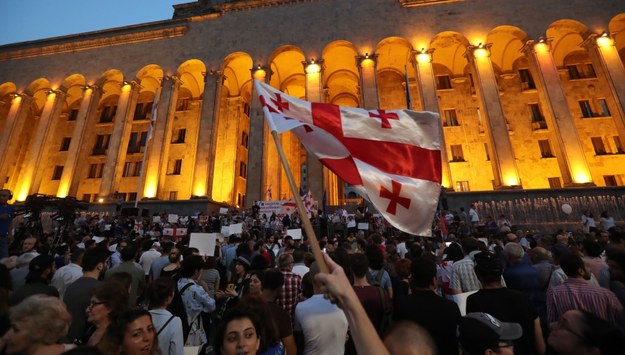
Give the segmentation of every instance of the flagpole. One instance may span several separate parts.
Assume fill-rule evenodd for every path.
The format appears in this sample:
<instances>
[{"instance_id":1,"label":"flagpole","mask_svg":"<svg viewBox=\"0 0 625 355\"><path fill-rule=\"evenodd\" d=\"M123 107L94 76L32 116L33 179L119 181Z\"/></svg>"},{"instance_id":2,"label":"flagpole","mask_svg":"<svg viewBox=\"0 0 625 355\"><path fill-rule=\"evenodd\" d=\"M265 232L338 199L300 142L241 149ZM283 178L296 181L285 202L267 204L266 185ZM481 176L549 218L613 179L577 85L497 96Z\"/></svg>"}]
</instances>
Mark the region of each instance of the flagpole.
<instances>
[{"instance_id":1,"label":"flagpole","mask_svg":"<svg viewBox=\"0 0 625 355\"><path fill-rule=\"evenodd\" d=\"M142 164L138 183L136 196L134 204L134 208L138 208L138 204L141 193L141 189L143 184L144 173L147 169L146 164L146 159L148 154L148 150L150 143L152 139L153 131L153 125L155 124L159 98L159 88L156 88L150 120L150 124L148 129L148 133L146 139L146 143L144 148L144 152L142 160Z\"/></svg>"},{"instance_id":2,"label":"flagpole","mask_svg":"<svg viewBox=\"0 0 625 355\"><path fill-rule=\"evenodd\" d=\"M328 273L328 268L323 257L318 241L309 218L307 218L307 213L296 185L288 162L285 155L276 130L272 130L271 133L287 177L291 191L293 195L298 209L299 215L304 218L301 218L303 226L313 251L313 254L319 266L322 273Z\"/></svg>"}]
</instances>

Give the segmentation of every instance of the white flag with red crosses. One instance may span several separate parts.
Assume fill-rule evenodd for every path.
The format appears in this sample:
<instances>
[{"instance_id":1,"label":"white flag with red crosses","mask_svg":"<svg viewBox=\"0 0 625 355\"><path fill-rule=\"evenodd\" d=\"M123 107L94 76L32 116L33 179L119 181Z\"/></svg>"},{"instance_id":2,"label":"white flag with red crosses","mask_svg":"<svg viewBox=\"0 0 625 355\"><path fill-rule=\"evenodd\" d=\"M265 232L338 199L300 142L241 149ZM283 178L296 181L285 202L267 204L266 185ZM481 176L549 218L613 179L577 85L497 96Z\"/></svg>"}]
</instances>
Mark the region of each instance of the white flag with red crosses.
<instances>
[{"instance_id":1,"label":"white flag with red crosses","mask_svg":"<svg viewBox=\"0 0 625 355\"><path fill-rule=\"evenodd\" d=\"M358 188L394 227L409 233L427 236L431 235L431 227L438 201L441 183L441 123L438 113L403 110L375 110L369 111L359 108L348 108L330 104L312 103L291 97L259 81L254 82L270 129L282 133L290 130L299 138L306 149L346 182Z\"/></svg>"}]
</instances>

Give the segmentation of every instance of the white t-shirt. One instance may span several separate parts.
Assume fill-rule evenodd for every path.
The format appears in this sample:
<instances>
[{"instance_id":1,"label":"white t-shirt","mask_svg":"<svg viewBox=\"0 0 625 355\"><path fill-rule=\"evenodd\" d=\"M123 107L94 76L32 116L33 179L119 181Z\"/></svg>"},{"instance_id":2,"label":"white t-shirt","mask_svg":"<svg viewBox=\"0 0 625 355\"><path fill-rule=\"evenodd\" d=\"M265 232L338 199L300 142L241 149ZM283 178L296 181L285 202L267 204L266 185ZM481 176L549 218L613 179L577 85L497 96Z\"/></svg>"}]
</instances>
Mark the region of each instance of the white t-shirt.
<instances>
[{"instance_id":1,"label":"white t-shirt","mask_svg":"<svg viewBox=\"0 0 625 355\"><path fill-rule=\"evenodd\" d=\"M309 299L298 304L295 309L294 330L303 332L305 342L303 355L310 355L315 354L324 355L340 355L344 354L345 344L348 327L348 323L344 312L326 299L320 294L315 294Z\"/></svg>"}]
</instances>

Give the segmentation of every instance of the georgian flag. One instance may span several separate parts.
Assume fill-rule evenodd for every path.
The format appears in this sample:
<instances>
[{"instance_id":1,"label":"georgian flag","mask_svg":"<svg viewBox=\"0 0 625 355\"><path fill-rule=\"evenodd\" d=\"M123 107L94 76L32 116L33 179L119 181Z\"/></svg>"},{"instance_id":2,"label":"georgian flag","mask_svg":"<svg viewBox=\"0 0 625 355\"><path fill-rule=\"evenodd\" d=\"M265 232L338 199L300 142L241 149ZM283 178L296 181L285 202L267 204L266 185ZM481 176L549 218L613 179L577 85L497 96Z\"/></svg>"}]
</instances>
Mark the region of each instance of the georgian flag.
<instances>
[{"instance_id":1,"label":"georgian flag","mask_svg":"<svg viewBox=\"0 0 625 355\"><path fill-rule=\"evenodd\" d=\"M328 104L312 103L291 97L259 81L254 81L270 130L282 133L290 130L299 138L306 149L346 182L358 188L393 226L408 233L427 236L431 234L431 226L437 206L441 183L441 124L438 114L430 112L418 112L407 110L375 110L369 111L359 108L349 108Z\"/></svg>"}]
</instances>

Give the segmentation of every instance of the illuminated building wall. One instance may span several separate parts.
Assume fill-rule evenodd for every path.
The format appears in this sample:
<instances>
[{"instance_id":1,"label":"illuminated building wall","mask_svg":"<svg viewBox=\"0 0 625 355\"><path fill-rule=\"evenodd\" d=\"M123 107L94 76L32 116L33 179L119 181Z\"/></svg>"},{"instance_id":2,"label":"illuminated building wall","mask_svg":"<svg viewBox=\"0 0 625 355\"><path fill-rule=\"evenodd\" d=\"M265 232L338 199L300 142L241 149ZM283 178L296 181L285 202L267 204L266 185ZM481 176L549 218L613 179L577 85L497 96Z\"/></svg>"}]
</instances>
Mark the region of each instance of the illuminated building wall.
<instances>
[{"instance_id":1,"label":"illuminated building wall","mask_svg":"<svg viewBox=\"0 0 625 355\"><path fill-rule=\"evenodd\" d=\"M250 80L254 76L293 96L312 101L375 109L406 108L406 90L410 91L413 108L440 112L445 140L443 175L444 186L459 191L625 185L625 3L619 0L588 2L551 1L547 10L542 1L507 1L505 7L494 7L492 1L348 0L245 0L228 2L203 0L176 6L172 20L3 46L0 51L0 180L20 201L33 192L95 201L117 196L177 200L206 197L233 205L248 205L254 200L265 199L270 188L273 200L292 196ZM280 138L296 179L310 188L319 201L325 189L330 204L339 204L344 196L344 184L307 155L293 135L285 134Z\"/></svg>"}]
</instances>

